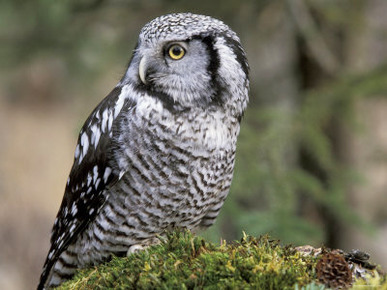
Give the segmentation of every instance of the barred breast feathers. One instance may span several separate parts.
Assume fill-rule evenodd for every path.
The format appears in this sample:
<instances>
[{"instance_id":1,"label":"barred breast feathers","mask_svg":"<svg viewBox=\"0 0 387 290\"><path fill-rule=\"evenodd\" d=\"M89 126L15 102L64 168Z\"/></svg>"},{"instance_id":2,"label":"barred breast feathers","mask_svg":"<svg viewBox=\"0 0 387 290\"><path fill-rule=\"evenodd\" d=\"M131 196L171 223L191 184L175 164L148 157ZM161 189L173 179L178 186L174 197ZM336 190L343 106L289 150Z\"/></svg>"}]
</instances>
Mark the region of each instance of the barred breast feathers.
<instances>
[{"instance_id":1,"label":"barred breast feathers","mask_svg":"<svg viewBox=\"0 0 387 290\"><path fill-rule=\"evenodd\" d=\"M136 114L135 118L141 118L147 122L149 126L145 127L145 130L151 130L157 128L163 128L167 130L159 130L154 134L162 138L166 134L165 139L175 139L176 143L179 140L194 144L197 149L202 149L206 148L209 150L226 149L233 149L236 145L236 139L239 133L239 123L237 119L231 117L223 110L191 110L177 114L168 110L159 99L153 97L143 92L141 98L136 98L136 104L132 110L136 110ZM134 95L129 91L135 89L128 84L128 95ZM128 118L133 118L132 114L129 112Z\"/></svg>"}]
</instances>

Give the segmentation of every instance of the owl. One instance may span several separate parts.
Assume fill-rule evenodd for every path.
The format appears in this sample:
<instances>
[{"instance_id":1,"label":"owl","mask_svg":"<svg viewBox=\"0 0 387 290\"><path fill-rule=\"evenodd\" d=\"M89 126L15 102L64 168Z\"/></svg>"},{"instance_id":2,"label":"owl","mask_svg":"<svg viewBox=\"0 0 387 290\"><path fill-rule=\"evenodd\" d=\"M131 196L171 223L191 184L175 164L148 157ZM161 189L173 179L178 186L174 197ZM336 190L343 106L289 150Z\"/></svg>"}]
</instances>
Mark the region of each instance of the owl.
<instances>
[{"instance_id":1,"label":"owl","mask_svg":"<svg viewBox=\"0 0 387 290\"><path fill-rule=\"evenodd\" d=\"M38 289L53 287L72 277L76 269L98 264L107 260L113 255L122 256L156 242L159 235L172 230L182 228L195 231L213 224L228 194L233 174L237 138L240 130L240 123L248 102L249 81L246 55L235 32L222 22L208 16L185 13L163 15L151 21L142 28L130 62L123 77L111 92L92 112L81 129L75 151L74 162L67 182L63 199L52 230L51 246L44 265Z\"/></svg>"}]
</instances>

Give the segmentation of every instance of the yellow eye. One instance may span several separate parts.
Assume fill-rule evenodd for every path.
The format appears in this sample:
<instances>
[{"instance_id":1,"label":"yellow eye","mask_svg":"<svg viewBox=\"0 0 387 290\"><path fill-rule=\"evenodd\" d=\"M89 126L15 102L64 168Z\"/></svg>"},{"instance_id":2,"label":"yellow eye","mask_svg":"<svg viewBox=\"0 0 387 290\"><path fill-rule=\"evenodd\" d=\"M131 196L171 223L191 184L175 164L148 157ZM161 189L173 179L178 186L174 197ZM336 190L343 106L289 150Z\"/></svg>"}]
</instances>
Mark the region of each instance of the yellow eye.
<instances>
[{"instance_id":1,"label":"yellow eye","mask_svg":"<svg viewBox=\"0 0 387 290\"><path fill-rule=\"evenodd\" d=\"M174 60L180 60L185 54L185 50L181 45L175 44L173 45L171 45L168 49L168 53L169 57L173 59Z\"/></svg>"}]
</instances>

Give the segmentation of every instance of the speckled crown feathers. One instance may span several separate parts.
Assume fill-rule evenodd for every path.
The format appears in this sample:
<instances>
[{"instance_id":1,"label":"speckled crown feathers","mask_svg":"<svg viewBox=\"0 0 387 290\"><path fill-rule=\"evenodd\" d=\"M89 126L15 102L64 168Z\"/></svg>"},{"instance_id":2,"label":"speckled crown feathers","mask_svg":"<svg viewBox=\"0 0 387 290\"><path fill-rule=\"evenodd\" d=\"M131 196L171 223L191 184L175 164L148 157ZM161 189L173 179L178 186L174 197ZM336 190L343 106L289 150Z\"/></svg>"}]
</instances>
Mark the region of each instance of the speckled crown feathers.
<instances>
[{"instance_id":1,"label":"speckled crown feathers","mask_svg":"<svg viewBox=\"0 0 387 290\"><path fill-rule=\"evenodd\" d=\"M239 43L239 39L235 32L231 30L231 28L219 20L208 16L189 13L175 13L161 16L147 23L142 29L140 33L140 41L145 42L149 42L161 38L166 39L179 37L184 38L189 38L196 35L200 35L208 33L221 33L238 41Z\"/></svg>"}]
</instances>

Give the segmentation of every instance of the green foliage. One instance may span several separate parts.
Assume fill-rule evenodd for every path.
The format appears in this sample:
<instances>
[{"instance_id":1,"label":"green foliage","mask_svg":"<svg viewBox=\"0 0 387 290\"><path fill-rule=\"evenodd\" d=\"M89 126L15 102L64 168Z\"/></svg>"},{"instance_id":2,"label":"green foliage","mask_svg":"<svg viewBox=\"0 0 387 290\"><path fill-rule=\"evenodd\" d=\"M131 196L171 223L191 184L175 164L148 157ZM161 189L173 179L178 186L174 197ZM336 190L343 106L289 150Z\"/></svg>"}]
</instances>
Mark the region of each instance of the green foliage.
<instances>
[{"instance_id":1,"label":"green foliage","mask_svg":"<svg viewBox=\"0 0 387 290\"><path fill-rule=\"evenodd\" d=\"M315 278L315 273L312 269L316 263L316 258L303 256L290 247L281 247L277 241L271 240L266 236L256 238L245 235L240 242L234 242L227 245L224 241L220 246L207 242L202 238L193 236L188 232L177 232L166 236L160 244L124 258L115 258L110 262L91 269L80 271L73 280L65 283L58 289L147 289L151 288L164 289L244 289L248 288L263 289L291 289L296 285L300 288L311 283ZM308 289L323 289L321 288L304 288Z\"/></svg>"},{"instance_id":2,"label":"green foliage","mask_svg":"<svg viewBox=\"0 0 387 290\"><path fill-rule=\"evenodd\" d=\"M351 208L347 201L347 190L352 186L362 186L364 182L360 175L342 161L337 155L334 140L327 132L330 126L340 124L358 134L362 134L362 127L354 110L354 104L361 98L385 95L387 91L387 66L382 67L363 75L344 78L329 84L317 90L309 91L303 96L304 100L298 109L293 111L280 111L277 107L249 108L243 123L238 146L234 180L230 194L215 228L204 235L209 238L215 236L213 232L223 231L223 237L234 237L226 233L231 230L238 233L245 231L258 235L269 233L284 242L300 244L310 243L317 245L325 240L325 229L307 215L300 215L301 201L306 198L318 208L322 208L333 217L335 221L345 226L360 225L364 230L372 231L372 226L359 218ZM307 168L301 167L298 160L300 152L297 148L302 148L318 169L323 172L323 176L316 175Z\"/></svg>"},{"instance_id":3,"label":"green foliage","mask_svg":"<svg viewBox=\"0 0 387 290\"><path fill-rule=\"evenodd\" d=\"M322 290L327 288L324 285L318 284L314 282L313 282L309 284L301 287L297 284L298 285L295 285L294 289L297 290Z\"/></svg>"}]
</instances>

